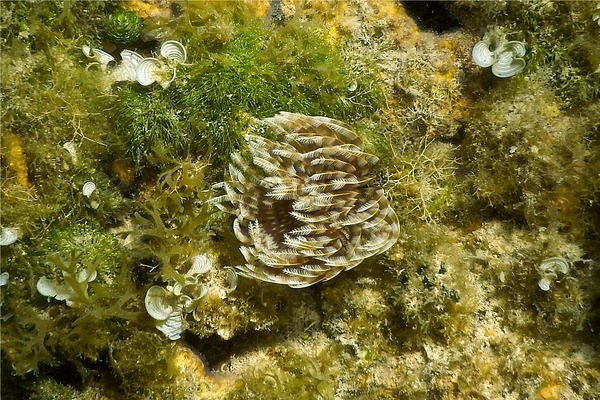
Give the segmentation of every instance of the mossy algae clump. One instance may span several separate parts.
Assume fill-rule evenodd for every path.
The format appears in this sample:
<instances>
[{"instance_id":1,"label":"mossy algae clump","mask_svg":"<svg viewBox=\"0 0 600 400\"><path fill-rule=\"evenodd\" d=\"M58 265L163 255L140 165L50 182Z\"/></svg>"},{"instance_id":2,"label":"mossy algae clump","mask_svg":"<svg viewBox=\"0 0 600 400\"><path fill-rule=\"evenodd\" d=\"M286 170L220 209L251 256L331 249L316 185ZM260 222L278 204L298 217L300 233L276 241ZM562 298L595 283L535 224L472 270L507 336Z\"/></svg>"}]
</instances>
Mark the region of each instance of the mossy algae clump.
<instances>
[{"instance_id":1,"label":"mossy algae clump","mask_svg":"<svg viewBox=\"0 0 600 400\"><path fill-rule=\"evenodd\" d=\"M107 36L115 43L123 45L131 43L137 40L141 34L143 25L141 18L131 11L122 9L117 9L109 16L106 25Z\"/></svg>"},{"instance_id":2,"label":"mossy algae clump","mask_svg":"<svg viewBox=\"0 0 600 400\"><path fill-rule=\"evenodd\" d=\"M207 154L221 165L232 151L241 147L242 135L257 118L265 118L283 110L313 115L322 114L348 121L356 120L376 111L383 103L382 91L373 84L374 77L366 73L356 77L346 69L334 46L328 43L317 22L303 22L294 20L282 27L274 27L259 19L239 21L235 18L230 22L231 36L218 48L203 52L191 51L190 67L182 68L172 87L163 92L141 90L132 87L121 92L117 110L116 129L123 134L128 149L136 163L144 162L143 154L149 154L153 148L163 148L173 155ZM193 42L183 39L184 44ZM169 34L177 34L177 29Z\"/></svg>"},{"instance_id":3,"label":"mossy algae clump","mask_svg":"<svg viewBox=\"0 0 600 400\"><path fill-rule=\"evenodd\" d=\"M67 226L57 226L50 230L41 245L46 251L49 256L55 254L69 254L75 251L81 254L81 259L87 262L96 261L99 279L103 280L108 283L112 282L118 275L118 270L122 257L125 255L124 250L114 235L108 233L101 229L99 225L91 223L89 224L75 224Z\"/></svg>"},{"instance_id":4,"label":"mossy algae clump","mask_svg":"<svg viewBox=\"0 0 600 400\"><path fill-rule=\"evenodd\" d=\"M11 165L2 169L3 211L3 223L9 226L18 226L24 234L39 234L39 223L46 227L64 218L75 220L89 214L105 225L114 222L116 214L123 210L126 200L117 194L103 164L109 157L108 149L110 125L101 112L112 103L99 95L93 71L87 71L77 64L81 37L70 37L67 31L61 32L55 25L61 10L56 3L47 2L20 20L14 21L27 9L23 3L2 5L10 29L5 32L3 54L1 59L3 106L2 112L3 134L2 149L3 165ZM82 15L78 5L73 7L71 17L78 18L82 27L78 35L95 24L86 18L96 19L99 5L95 5ZM89 208L89 203L81 194L81 187L87 180L95 180L99 190L93 195L100 206L96 209ZM63 146L69 142L75 151L74 157ZM45 17L50 20L43 27L38 25ZM56 29L57 33L50 36L50 29ZM7 47L8 42L14 43Z\"/></svg>"},{"instance_id":5,"label":"mossy algae clump","mask_svg":"<svg viewBox=\"0 0 600 400\"><path fill-rule=\"evenodd\" d=\"M176 155L181 155L187 149L185 145L191 143L190 132L190 126L186 118L177 108L170 96L171 92L165 93L133 91L124 91L120 96L118 114L115 122L117 131L123 132L125 141L124 146L128 155L138 166L142 163L146 164L146 155L154 151Z\"/></svg>"},{"instance_id":6,"label":"mossy algae clump","mask_svg":"<svg viewBox=\"0 0 600 400\"><path fill-rule=\"evenodd\" d=\"M507 213L532 225L544 226L558 224L566 230L580 233L587 228L582 224L581 212L585 212L584 200L592 197L594 174L585 166L590 157L590 150L584 135L592 121L575 119L561 111L557 99L544 83L532 77L528 82L515 82L511 88L495 88L488 96L488 101L474 108L475 114L466 125L466 135L462 149L473 176L472 186L478 191L474 194L502 213ZM536 93L535 101L531 96L532 91ZM497 176L505 177L498 181ZM505 96L510 96L508 103Z\"/></svg>"}]
</instances>

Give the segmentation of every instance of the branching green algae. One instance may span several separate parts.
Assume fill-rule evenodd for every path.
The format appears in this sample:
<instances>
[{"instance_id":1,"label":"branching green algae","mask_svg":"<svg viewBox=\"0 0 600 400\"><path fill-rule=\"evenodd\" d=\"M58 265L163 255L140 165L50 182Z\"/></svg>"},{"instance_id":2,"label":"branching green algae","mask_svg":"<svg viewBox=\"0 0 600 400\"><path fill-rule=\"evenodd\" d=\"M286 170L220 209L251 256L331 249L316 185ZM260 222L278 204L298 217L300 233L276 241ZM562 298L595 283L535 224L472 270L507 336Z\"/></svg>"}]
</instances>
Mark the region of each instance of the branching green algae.
<instances>
[{"instance_id":1,"label":"branching green algae","mask_svg":"<svg viewBox=\"0 0 600 400\"><path fill-rule=\"evenodd\" d=\"M119 94L116 129L123 134L130 154L136 163L143 161L143 156L156 146L161 147L175 155L198 154L210 155L212 160L220 164L228 160L228 154L242 146L242 135L256 119L271 116L278 111L285 110L311 115L320 113L345 120L355 120L380 108L383 100L381 91L369 83L369 75L355 77L346 70L334 47L326 41L320 27L315 23L294 21L284 27L276 29L261 20L252 20L243 24L231 22L232 37L227 39L218 50L199 54L191 52L191 65L179 73L173 88L161 93L130 88ZM183 40L187 47L195 43Z\"/></svg>"},{"instance_id":2,"label":"branching green algae","mask_svg":"<svg viewBox=\"0 0 600 400\"><path fill-rule=\"evenodd\" d=\"M8 282L0 287L1 325L2 399L135 399L320 398L324 399L483 398L593 399L600 390L597 333L600 328L599 299L600 154L598 24L596 2L444 2L435 13L450 13L460 24L442 34L420 29L401 4L393 0L281 1L275 10L268 1L131 2L0 2L2 95L1 192L2 226L16 233L17 241L1 248L2 272L8 272ZM374 181L385 189L401 223L399 242L385 253L332 280L307 289L293 289L240 278L233 291L226 267L245 262L227 216L208 203L233 151L244 151L244 134L269 135L254 123L282 111L325 116L349 123L364 142L365 150L380 157ZM104 72L90 65L80 49L86 44L116 56L126 47L150 58L166 40L180 40L189 54L168 88L120 81L106 88ZM143 303L149 287L175 285L198 254L209 254L215 265L197 280L208 291L184 317L188 329L174 342L157 330ZM473 63L470 50L491 27L526 45L525 67L517 76L501 80ZM126 45L106 29L111 16L124 13L142 20L141 34ZM568 274L557 273L549 290L540 289L540 265L547 259L568 260ZM40 279L54 287L78 287L68 301L36 287ZM82 185L91 180L97 186L90 198L83 195Z\"/></svg>"}]
</instances>

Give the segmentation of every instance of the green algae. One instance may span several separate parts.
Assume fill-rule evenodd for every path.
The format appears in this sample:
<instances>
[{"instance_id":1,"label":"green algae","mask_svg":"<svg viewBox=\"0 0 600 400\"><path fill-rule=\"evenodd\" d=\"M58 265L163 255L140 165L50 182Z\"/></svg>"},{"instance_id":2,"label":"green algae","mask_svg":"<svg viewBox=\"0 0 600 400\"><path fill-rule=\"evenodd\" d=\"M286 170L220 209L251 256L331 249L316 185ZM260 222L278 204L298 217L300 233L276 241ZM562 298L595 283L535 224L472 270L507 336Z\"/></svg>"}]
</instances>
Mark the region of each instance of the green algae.
<instances>
[{"instance_id":1,"label":"green algae","mask_svg":"<svg viewBox=\"0 0 600 400\"><path fill-rule=\"evenodd\" d=\"M135 13L127 10L117 9L109 16L106 25L107 36L116 44L122 44L122 45L131 43L137 40L141 36L143 26L142 21Z\"/></svg>"},{"instance_id":2,"label":"green algae","mask_svg":"<svg viewBox=\"0 0 600 400\"><path fill-rule=\"evenodd\" d=\"M372 84L376 77L366 72L356 77L345 67L334 46L330 45L316 23L294 21L281 28L274 28L259 19L242 24L234 23L230 26L232 37L215 52L191 53L192 65L181 70L172 88L162 92L140 90L134 87L124 90L120 95L116 116L116 130L124 137L128 152L138 166L144 160L144 156L157 148L166 153L179 156L209 155L214 163L222 164L228 160L228 154L242 147L242 136L258 118L265 118L283 110L311 115L322 113L341 120L354 121L376 111L383 105L382 91ZM191 41L182 40L189 46L194 45ZM181 34L174 29L173 35Z\"/></svg>"},{"instance_id":3,"label":"green algae","mask_svg":"<svg viewBox=\"0 0 600 400\"><path fill-rule=\"evenodd\" d=\"M87 67L80 47L88 43L102 48L106 24L116 5L102 2L2 2L2 226L16 229L20 240L2 249L2 271L11 274L7 286L1 286L3 398L177 398L290 398L377 398L593 398L600 388L600 368L594 332L599 328L598 249L599 138L596 41L592 2L459 2L443 4L464 24L452 33L436 34L419 31L398 3L384 1L296 2L276 24L268 21L267 3L179 2L167 8L139 1L119 4L144 18L143 34L130 48L149 56L162 40L180 39L190 56L168 89L122 82L106 88L102 71ZM245 132L261 133L254 122L282 110L331 117L352 123L368 150L381 157L375 179L385 188L402 224L399 242L391 250L324 284L301 291L242 279L232 292L224 266L243 262L228 218L208 203L232 151L243 150ZM179 342L170 342L156 330L142 302L148 287L172 283L199 252L213 256L217 264L201 281L210 290L186 321L190 328ZM499 81L470 62L470 50L490 24L527 43L526 68L519 76ZM99 278L86 284L84 301L65 302L43 296L35 288L42 276L64 284L63 269L87 267L97 269ZM546 293L538 288L538 263L554 256L570 260L571 270ZM81 186L92 179L98 187L90 199L82 195ZM62 147L67 142L75 144L76 159Z\"/></svg>"}]
</instances>

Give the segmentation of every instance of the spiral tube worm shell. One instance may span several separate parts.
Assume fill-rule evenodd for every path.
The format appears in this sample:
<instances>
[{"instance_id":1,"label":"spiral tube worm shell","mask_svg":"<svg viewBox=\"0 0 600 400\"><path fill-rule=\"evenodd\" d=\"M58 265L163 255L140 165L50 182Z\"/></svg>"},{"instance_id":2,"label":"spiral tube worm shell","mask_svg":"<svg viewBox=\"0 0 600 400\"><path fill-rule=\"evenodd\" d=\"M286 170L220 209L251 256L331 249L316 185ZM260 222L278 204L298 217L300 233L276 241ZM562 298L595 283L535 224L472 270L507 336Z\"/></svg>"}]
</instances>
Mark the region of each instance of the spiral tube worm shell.
<instances>
[{"instance_id":1,"label":"spiral tube worm shell","mask_svg":"<svg viewBox=\"0 0 600 400\"><path fill-rule=\"evenodd\" d=\"M18 238L18 236L16 232L12 229L8 228L0 227L1 232L0 235L0 246L5 246L15 243Z\"/></svg>"},{"instance_id":2,"label":"spiral tube worm shell","mask_svg":"<svg viewBox=\"0 0 600 400\"><path fill-rule=\"evenodd\" d=\"M523 70L526 64L522 57L525 55L526 51L525 45L521 42L517 41L507 41L503 38L498 39L493 35L486 35L483 40L475 44L472 50L472 58L476 65L483 67L492 67L492 72L495 76L503 78L514 76ZM496 47L492 52L489 47Z\"/></svg>"},{"instance_id":3,"label":"spiral tube worm shell","mask_svg":"<svg viewBox=\"0 0 600 400\"><path fill-rule=\"evenodd\" d=\"M161 45L160 52L161 56L171 62L179 64L184 64L187 58L187 53L185 48L180 42L173 40L168 40Z\"/></svg>"},{"instance_id":4,"label":"spiral tube worm shell","mask_svg":"<svg viewBox=\"0 0 600 400\"><path fill-rule=\"evenodd\" d=\"M95 183L90 181L86 181L88 182L85 182L82 188L82 193L84 196L89 198L92 194L95 191L96 187Z\"/></svg>"}]
</instances>

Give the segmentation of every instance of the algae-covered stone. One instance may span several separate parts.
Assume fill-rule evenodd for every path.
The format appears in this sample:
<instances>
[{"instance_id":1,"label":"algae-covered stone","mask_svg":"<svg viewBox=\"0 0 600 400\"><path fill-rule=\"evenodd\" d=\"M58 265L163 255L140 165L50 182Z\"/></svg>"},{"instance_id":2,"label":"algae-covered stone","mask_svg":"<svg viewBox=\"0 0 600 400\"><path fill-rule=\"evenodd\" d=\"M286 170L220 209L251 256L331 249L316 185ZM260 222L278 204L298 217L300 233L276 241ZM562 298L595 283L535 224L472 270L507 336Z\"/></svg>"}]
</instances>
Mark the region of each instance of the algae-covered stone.
<instances>
[{"instance_id":1,"label":"algae-covered stone","mask_svg":"<svg viewBox=\"0 0 600 400\"><path fill-rule=\"evenodd\" d=\"M2 13L2 140L2 224L16 231L19 239L0 251L2 269L11 279L1 287L2 398L159 399L316 399L595 398L600 391L600 367L597 340L599 314L600 144L597 26L595 2L488 2L460 1L437 6L452 9L463 24L441 34L421 30L398 0L285 0L286 18L276 25L268 21L269 0L165 2L136 0L125 2L7 2ZM372 173L399 217L399 240L393 247L332 280L302 290L238 277L230 272L244 261L229 218L209 203L233 152L248 152L242 139L256 120L282 111L325 116L352 123L368 151L381 159ZM103 38L102 25L119 6L131 9L144 19L147 36L126 46L123 71L106 70L131 80L134 60L149 57L156 44L175 38L185 45L187 57L168 89L121 79L104 92L99 68L87 68L82 45L100 47L115 55L122 47ZM489 26L496 26L527 45L527 67L511 79L497 79L474 64L470 52ZM149 288L176 297L174 327L189 326L175 342L158 332L143 303ZM94 181L98 189L87 199L80 190L86 181ZM171 47L165 57L181 61L184 54ZM258 128L251 133L271 139L267 131ZM67 258L73 249L84 252L81 257ZM410 5L431 13L425 2Z\"/></svg>"}]
</instances>

